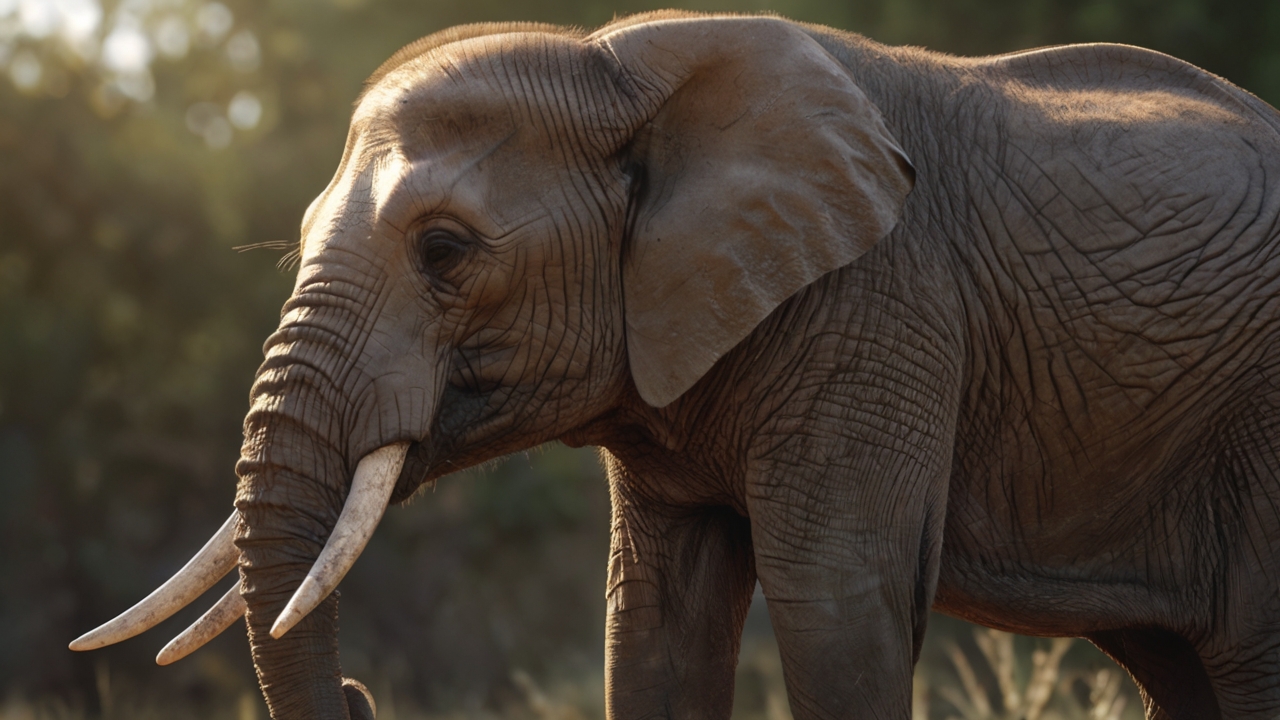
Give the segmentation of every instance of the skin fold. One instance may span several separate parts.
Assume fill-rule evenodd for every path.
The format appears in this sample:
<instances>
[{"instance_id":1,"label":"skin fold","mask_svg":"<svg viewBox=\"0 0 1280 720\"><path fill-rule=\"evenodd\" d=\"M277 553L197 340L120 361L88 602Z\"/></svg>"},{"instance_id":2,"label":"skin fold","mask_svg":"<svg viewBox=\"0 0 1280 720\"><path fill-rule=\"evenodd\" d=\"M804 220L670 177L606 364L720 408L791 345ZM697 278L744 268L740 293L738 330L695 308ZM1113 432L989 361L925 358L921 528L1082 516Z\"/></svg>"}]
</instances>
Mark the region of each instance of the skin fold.
<instances>
[{"instance_id":1,"label":"skin fold","mask_svg":"<svg viewBox=\"0 0 1280 720\"><path fill-rule=\"evenodd\" d=\"M718 17L665 13L623 19L590 34L544 25L480 25L453 29L410 45L375 73L357 104L340 168L303 219L301 270L254 385L238 476L240 570L254 660L273 719L372 717L366 690L343 679L337 652L337 593L277 640L268 631L329 538L360 458L394 442L412 443L391 501L455 470L551 440L600 447L612 487L613 518L607 599L607 698L609 718L729 718L741 628L757 580L769 604L795 718L909 718L911 677L930 609L1018 633L1088 637L1129 670L1143 691L1149 718L1273 718L1280 714L1280 434L1280 355L1280 115L1245 91L1165 55L1120 45L1071 46L975 60L880 45L857 35L765 17Z\"/></svg>"}]
</instances>

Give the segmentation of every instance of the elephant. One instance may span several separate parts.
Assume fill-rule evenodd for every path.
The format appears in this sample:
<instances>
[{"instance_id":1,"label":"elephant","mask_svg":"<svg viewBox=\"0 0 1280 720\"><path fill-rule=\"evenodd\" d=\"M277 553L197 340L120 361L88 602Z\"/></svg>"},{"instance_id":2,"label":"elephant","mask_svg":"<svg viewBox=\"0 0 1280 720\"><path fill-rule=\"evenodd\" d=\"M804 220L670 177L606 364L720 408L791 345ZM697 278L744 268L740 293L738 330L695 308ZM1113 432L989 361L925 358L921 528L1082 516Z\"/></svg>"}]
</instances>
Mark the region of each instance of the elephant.
<instances>
[{"instance_id":1,"label":"elephant","mask_svg":"<svg viewBox=\"0 0 1280 720\"><path fill-rule=\"evenodd\" d=\"M241 582L160 655L170 662L245 615L257 674L273 719L373 717L373 697L338 664L336 587L388 507L450 472L550 441L599 448L611 489L612 518L607 587L606 700L608 718L729 718L742 625L758 582L777 638L795 718L910 718L911 683L930 609L1009 632L1087 638L1129 671L1151 719L1280 717L1280 114L1225 80L1158 52L1112 44L1062 46L983 58L956 57L770 16L663 12L622 18L591 32L541 24L473 24L433 34L398 51L364 85L337 173L302 218L298 276L252 386L232 517L187 567L131 611L72 644L85 650L141 632L236 568Z\"/></svg>"}]
</instances>

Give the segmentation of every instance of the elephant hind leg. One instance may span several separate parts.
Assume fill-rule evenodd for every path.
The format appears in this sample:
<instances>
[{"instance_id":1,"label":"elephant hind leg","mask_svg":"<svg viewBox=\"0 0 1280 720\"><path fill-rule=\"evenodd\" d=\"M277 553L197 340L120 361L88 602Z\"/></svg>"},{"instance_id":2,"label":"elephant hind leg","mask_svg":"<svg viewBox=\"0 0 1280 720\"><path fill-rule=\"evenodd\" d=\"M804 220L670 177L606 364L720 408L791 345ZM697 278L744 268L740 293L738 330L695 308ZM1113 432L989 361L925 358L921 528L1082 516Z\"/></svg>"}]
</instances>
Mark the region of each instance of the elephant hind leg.
<instances>
[{"instance_id":1,"label":"elephant hind leg","mask_svg":"<svg viewBox=\"0 0 1280 720\"><path fill-rule=\"evenodd\" d=\"M1128 671L1141 690L1148 720L1220 720L1222 716L1210 679L1198 654L1192 644L1180 635L1167 630L1156 628L1138 628L1099 632L1088 635L1088 639Z\"/></svg>"},{"instance_id":2,"label":"elephant hind leg","mask_svg":"<svg viewBox=\"0 0 1280 720\"><path fill-rule=\"evenodd\" d=\"M1211 533L1220 539L1212 589L1214 623L1209 626L1199 649L1206 670L1216 690L1223 717L1232 720L1275 720L1280 717L1280 580L1275 569L1280 566L1280 369L1272 371L1268 388L1240 410L1234 421L1223 425L1220 444L1225 448L1219 462Z\"/></svg>"}]
</instances>

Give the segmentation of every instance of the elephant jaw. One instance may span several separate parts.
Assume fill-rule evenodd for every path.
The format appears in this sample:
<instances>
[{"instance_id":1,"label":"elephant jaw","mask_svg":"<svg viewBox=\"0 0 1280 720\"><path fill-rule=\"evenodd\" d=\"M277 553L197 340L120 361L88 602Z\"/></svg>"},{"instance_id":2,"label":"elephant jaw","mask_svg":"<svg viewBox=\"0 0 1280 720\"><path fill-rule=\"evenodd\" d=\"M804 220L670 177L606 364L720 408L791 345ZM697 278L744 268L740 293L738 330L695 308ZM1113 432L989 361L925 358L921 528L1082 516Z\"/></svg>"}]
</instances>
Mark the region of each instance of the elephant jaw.
<instances>
[{"instance_id":1,"label":"elephant jaw","mask_svg":"<svg viewBox=\"0 0 1280 720\"><path fill-rule=\"evenodd\" d=\"M398 442L383 447L368 454L359 462L342 512L317 560L271 628L271 637L279 639L329 595L349 570L367 544L384 513L406 457L409 442ZM112 620L74 640L68 647L74 651L93 650L131 638L153 627L188 605L236 567L240 554L233 541L239 512L233 512L203 548L171 578L141 601ZM157 658L157 664L167 665L191 653L219 634L245 613L247 607L236 584L210 610L162 649Z\"/></svg>"}]
</instances>

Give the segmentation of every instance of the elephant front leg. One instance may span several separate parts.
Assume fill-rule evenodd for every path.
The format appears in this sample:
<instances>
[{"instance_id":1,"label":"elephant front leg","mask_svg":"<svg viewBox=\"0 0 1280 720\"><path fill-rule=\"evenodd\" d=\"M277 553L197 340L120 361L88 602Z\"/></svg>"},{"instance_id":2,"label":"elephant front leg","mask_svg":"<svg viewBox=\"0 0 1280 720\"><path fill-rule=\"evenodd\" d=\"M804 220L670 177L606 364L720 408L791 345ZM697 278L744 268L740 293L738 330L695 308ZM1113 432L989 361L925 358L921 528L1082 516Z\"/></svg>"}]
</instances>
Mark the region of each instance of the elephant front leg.
<instances>
[{"instance_id":1,"label":"elephant front leg","mask_svg":"<svg viewBox=\"0 0 1280 720\"><path fill-rule=\"evenodd\" d=\"M612 541L607 595L606 682L607 717L611 720L662 718L669 720L712 720L729 718L732 708L735 671L743 626L755 584L749 523L728 509L676 509L642 498L627 473L616 466L611 469L613 512Z\"/></svg>"},{"instance_id":2,"label":"elephant front leg","mask_svg":"<svg viewBox=\"0 0 1280 720\"><path fill-rule=\"evenodd\" d=\"M791 709L796 720L877 718L905 720L911 716L912 678L936 586L945 502L940 473L932 472L909 477L869 477L854 473L833 476L831 467L822 478L794 472L780 484L761 482L749 495L757 570L779 647Z\"/></svg>"}]
</instances>

